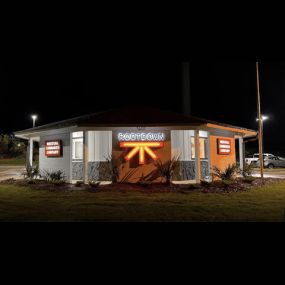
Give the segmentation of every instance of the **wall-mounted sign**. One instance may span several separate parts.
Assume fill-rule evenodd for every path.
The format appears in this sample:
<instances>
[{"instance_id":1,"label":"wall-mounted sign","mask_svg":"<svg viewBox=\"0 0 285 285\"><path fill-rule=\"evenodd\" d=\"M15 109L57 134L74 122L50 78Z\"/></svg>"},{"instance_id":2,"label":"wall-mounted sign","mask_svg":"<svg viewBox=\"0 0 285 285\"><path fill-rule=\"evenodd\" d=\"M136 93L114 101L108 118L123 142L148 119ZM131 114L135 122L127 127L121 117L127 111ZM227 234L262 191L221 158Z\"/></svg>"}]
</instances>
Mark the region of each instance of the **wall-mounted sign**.
<instances>
[{"instance_id":1,"label":"wall-mounted sign","mask_svg":"<svg viewBox=\"0 0 285 285\"><path fill-rule=\"evenodd\" d=\"M120 142L120 147L123 148L132 148L132 150L125 156L125 160L129 161L132 158L138 153L139 153L139 164L145 164L145 153L147 153L153 160L157 160L159 158L157 155L151 148L160 148L164 146L164 142Z\"/></svg>"},{"instance_id":2,"label":"wall-mounted sign","mask_svg":"<svg viewBox=\"0 0 285 285\"><path fill-rule=\"evenodd\" d=\"M165 141L166 137L164 133L158 132L119 132L118 135L118 139L120 142L124 141L128 142L129 141L143 142L148 141L152 142L159 141Z\"/></svg>"},{"instance_id":3,"label":"wall-mounted sign","mask_svg":"<svg viewBox=\"0 0 285 285\"><path fill-rule=\"evenodd\" d=\"M61 140L56 140L54 141L46 141L45 144L45 155L48 157L60 157L62 154L62 145Z\"/></svg>"},{"instance_id":4,"label":"wall-mounted sign","mask_svg":"<svg viewBox=\"0 0 285 285\"><path fill-rule=\"evenodd\" d=\"M229 139L219 139L217 140L218 150L218 154L223 155L227 155L231 154L231 140Z\"/></svg>"}]
</instances>

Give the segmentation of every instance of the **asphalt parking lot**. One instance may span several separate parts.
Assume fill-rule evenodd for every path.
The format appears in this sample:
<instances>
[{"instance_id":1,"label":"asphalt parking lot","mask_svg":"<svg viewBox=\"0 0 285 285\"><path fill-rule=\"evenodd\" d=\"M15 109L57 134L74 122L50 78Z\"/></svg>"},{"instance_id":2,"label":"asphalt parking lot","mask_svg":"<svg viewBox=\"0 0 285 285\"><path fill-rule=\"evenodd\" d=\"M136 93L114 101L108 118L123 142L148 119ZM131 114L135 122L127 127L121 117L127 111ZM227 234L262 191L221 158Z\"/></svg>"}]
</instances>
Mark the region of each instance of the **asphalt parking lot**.
<instances>
[{"instance_id":1,"label":"asphalt parking lot","mask_svg":"<svg viewBox=\"0 0 285 285\"><path fill-rule=\"evenodd\" d=\"M24 167L22 166L14 166L4 165L0 165L0 181L2 181L8 179L14 178L15 179L20 179L22 178L22 174L24 170Z\"/></svg>"}]
</instances>

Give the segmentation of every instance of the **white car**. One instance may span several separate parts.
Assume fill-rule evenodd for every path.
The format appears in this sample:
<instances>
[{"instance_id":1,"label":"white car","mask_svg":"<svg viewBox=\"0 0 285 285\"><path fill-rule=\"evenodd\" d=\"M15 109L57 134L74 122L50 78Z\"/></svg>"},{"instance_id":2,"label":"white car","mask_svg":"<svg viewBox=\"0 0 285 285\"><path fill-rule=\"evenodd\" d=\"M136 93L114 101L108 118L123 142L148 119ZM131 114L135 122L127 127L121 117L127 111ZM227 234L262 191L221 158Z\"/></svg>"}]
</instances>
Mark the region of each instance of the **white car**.
<instances>
[{"instance_id":1,"label":"white car","mask_svg":"<svg viewBox=\"0 0 285 285\"><path fill-rule=\"evenodd\" d=\"M285 167L285 159L281 157L277 157L277 156L275 157L268 157L264 159L264 166L265 168L269 168L269 169ZM260 161L258 160L259 161L255 164L259 167L260 165Z\"/></svg>"},{"instance_id":2,"label":"white car","mask_svg":"<svg viewBox=\"0 0 285 285\"><path fill-rule=\"evenodd\" d=\"M246 163L249 164L256 164L259 159L259 153L254 154L252 157L245 158ZM264 159L267 158L274 157L274 155L273 154L265 153L263 155Z\"/></svg>"}]
</instances>

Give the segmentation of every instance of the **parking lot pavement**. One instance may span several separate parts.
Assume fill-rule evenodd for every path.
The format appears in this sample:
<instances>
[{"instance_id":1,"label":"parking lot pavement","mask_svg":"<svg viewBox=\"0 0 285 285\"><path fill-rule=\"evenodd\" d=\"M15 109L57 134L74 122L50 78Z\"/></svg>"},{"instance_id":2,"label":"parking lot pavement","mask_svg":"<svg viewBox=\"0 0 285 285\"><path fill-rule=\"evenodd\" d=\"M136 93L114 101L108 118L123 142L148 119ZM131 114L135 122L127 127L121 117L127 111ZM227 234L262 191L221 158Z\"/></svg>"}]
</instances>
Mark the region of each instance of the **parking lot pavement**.
<instances>
[{"instance_id":1,"label":"parking lot pavement","mask_svg":"<svg viewBox=\"0 0 285 285\"><path fill-rule=\"evenodd\" d=\"M267 178L272 178L285 179L285 168L282 168L278 169L265 169L264 172L264 177ZM258 177L260 177L260 173L259 170L255 170L253 176Z\"/></svg>"},{"instance_id":2,"label":"parking lot pavement","mask_svg":"<svg viewBox=\"0 0 285 285\"><path fill-rule=\"evenodd\" d=\"M0 181L2 181L8 179L12 179L10 178L18 179L22 178L22 174L25 168L22 166L14 166L0 165Z\"/></svg>"}]
</instances>

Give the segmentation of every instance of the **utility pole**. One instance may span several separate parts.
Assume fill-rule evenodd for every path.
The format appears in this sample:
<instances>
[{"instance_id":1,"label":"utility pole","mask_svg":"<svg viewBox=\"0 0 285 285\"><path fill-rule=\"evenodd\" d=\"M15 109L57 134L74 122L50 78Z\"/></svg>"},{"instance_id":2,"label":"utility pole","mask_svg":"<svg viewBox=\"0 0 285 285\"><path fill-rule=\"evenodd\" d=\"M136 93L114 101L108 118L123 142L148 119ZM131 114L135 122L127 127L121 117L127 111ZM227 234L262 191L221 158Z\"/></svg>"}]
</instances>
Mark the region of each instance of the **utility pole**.
<instances>
[{"instance_id":1,"label":"utility pole","mask_svg":"<svg viewBox=\"0 0 285 285\"><path fill-rule=\"evenodd\" d=\"M257 107L258 125L258 133L259 151L260 169L261 178L263 181L264 175L264 169L263 150L263 119L261 113L261 106L260 91L260 87L259 68L259 64L260 63L256 62L256 66L257 84Z\"/></svg>"},{"instance_id":2,"label":"utility pole","mask_svg":"<svg viewBox=\"0 0 285 285\"><path fill-rule=\"evenodd\" d=\"M183 62L182 65L182 107L184 115L190 115L191 113L191 101L190 78L190 63L188 62Z\"/></svg>"}]
</instances>

